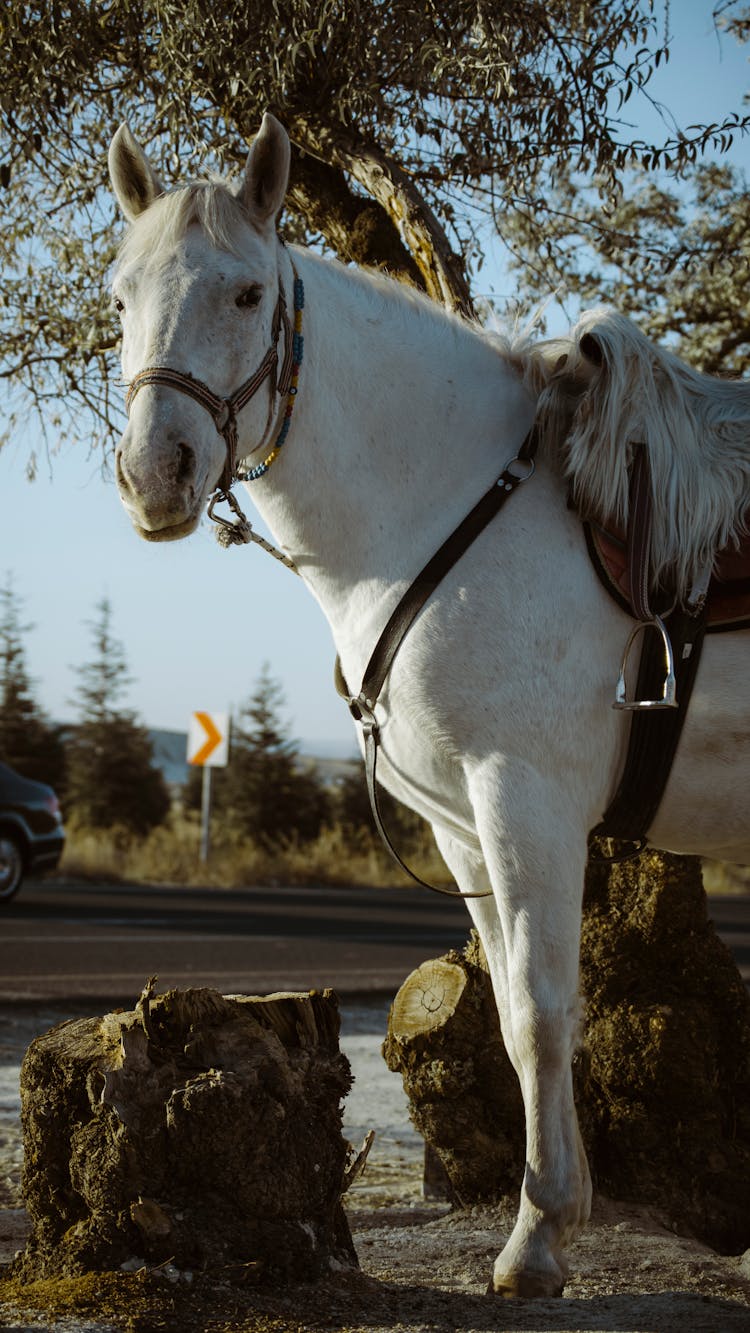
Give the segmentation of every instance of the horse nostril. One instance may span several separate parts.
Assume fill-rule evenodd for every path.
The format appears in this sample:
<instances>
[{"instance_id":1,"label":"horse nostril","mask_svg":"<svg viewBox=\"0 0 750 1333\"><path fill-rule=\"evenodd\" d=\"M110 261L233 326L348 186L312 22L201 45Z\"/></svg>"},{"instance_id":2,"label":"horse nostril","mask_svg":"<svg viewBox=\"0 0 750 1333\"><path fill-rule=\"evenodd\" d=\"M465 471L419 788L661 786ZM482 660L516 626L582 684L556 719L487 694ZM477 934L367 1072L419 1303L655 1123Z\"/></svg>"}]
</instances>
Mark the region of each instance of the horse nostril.
<instances>
[{"instance_id":1,"label":"horse nostril","mask_svg":"<svg viewBox=\"0 0 750 1333\"><path fill-rule=\"evenodd\" d=\"M195 474L196 466L196 461L194 452L191 447L183 442L178 442L176 448L177 454L176 479L179 485L191 482Z\"/></svg>"},{"instance_id":2,"label":"horse nostril","mask_svg":"<svg viewBox=\"0 0 750 1333\"><path fill-rule=\"evenodd\" d=\"M122 449L117 449L115 455L115 471L116 483L120 492L128 493L130 490L130 485L125 474L122 462Z\"/></svg>"}]
</instances>

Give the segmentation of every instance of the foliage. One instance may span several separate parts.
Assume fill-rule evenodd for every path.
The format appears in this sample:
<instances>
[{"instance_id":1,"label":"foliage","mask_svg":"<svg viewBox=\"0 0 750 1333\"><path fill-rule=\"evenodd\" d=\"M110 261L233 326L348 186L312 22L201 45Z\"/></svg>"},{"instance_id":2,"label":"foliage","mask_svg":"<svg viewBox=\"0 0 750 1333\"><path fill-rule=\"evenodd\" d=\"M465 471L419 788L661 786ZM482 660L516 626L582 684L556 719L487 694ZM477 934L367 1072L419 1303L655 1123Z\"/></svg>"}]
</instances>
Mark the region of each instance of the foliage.
<instances>
[{"instance_id":1,"label":"foliage","mask_svg":"<svg viewBox=\"0 0 750 1333\"><path fill-rule=\"evenodd\" d=\"M619 186L632 169L681 173L706 150L723 153L743 121L737 113L712 126L665 132L661 143L638 141L627 121L633 105L646 98L651 74L669 55L667 0L524 0L442 0L440 5L393 0L222 0L208 8L197 0L78 0L64 7L9 0L1 17L3 48L10 52L0 93L0 183L4 191L4 224L0 245L4 279L0 303L0 375L9 380L16 412L7 423L9 433L33 406L51 442L95 418L102 438L111 438L117 423L109 389L116 336L104 293L119 227L104 181L106 147L117 122L125 116L149 148L165 180L239 165L264 108L273 109L289 128L294 150L287 228L290 235L319 240L345 260L378 264L422 286L450 305L470 309L469 278L481 259L483 231L490 223L519 261L521 290L549 265L576 281L578 220L571 231L555 227L551 199L561 177L575 176L601 205L619 207ZM746 8L722 4L720 18L736 38L747 33Z\"/></svg>"},{"instance_id":2,"label":"foliage","mask_svg":"<svg viewBox=\"0 0 750 1333\"><path fill-rule=\"evenodd\" d=\"M571 175L562 175L549 199L549 236L555 239L544 256L534 255L535 233L520 220L515 228L516 266L524 266L530 289L541 299L558 286L571 288L583 306L597 303L604 293L619 309L636 317L645 331L658 341L668 341L677 353L694 366L712 373L742 373L750 356L750 324L747 301L750 278L750 194L743 176L728 166L707 163L693 167L669 187L640 173L604 216Z\"/></svg>"},{"instance_id":3,"label":"foliage","mask_svg":"<svg viewBox=\"0 0 750 1333\"><path fill-rule=\"evenodd\" d=\"M279 683L272 678L268 666L264 665L253 694L240 710L232 725L229 764L214 774L213 807L219 829L232 838L251 838L261 846L268 847L281 841L309 841L318 835L329 814L329 804L326 792L313 770L302 765L295 742L288 735L282 718L283 696ZM193 778L188 795L188 804L196 805L197 783Z\"/></svg>"},{"instance_id":4,"label":"foliage","mask_svg":"<svg viewBox=\"0 0 750 1333\"><path fill-rule=\"evenodd\" d=\"M68 778L67 801L75 822L88 828L109 829L114 823L142 836L163 821L169 811L170 799L162 774L153 764L151 745L146 730L137 724L134 714L119 705L129 683L122 646L111 635L111 604L104 598L97 606L97 618L91 625L95 657L78 669L79 681L76 697L81 720L68 741Z\"/></svg>"},{"instance_id":5,"label":"foliage","mask_svg":"<svg viewBox=\"0 0 750 1333\"><path fill-rule=\"evenodd\" d=\"M337 823L354 834L366 829L371 835L377 833L372 815L363 762L337 784L334 801L334 816ZM377 793L382 816L387 831L399 851L418 840L423 832L430 833L424 820L381 787Z\"/></svg>"},{"instance_id":6,"label":"foliage","mask_svg":"<svg viewBox=\"0 0 750 1333\"><path fill-rule=\"evenodd\" d=\"M9 574L4 587L0 588L0 759L25 776L52 785L60 795L64 782L64 753L59 730L50 724L34 699L31 682L27 670L23 637L32 626L21 624L22 604Z\"/></svg>"}]
</instances>

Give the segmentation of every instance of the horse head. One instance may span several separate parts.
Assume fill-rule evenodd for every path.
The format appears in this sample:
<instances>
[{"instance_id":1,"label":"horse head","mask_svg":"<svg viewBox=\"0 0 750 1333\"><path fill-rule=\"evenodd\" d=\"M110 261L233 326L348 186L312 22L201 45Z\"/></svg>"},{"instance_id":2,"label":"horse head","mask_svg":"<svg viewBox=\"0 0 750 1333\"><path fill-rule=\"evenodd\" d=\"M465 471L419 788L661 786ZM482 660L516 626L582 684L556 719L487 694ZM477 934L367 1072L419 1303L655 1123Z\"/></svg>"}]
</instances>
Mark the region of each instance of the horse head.
<instances>
[{"instance_id":1,"label":"horse head","mask_svg":"<svg viewBox=\"0 0 750 1333\"><path fill-rule=\"evenodd\" d=\"M167 191L128 128L122 124L111 143L109 159L112 186L129 227L117 261L112 297L122 323L122 368L128 391L129 421L116 452L116 477L120 496L139 535L151 541L181 538L195 529L208 496L218 486L231 484L236 456L261 456L284 413L276 364L291 336L284 295L291 302L291 276L285 294L276 221L286 193L290 155L288 136L277 120L267 113L250 150L238 188L198 181Z\"/></svg>"}]
</instances>

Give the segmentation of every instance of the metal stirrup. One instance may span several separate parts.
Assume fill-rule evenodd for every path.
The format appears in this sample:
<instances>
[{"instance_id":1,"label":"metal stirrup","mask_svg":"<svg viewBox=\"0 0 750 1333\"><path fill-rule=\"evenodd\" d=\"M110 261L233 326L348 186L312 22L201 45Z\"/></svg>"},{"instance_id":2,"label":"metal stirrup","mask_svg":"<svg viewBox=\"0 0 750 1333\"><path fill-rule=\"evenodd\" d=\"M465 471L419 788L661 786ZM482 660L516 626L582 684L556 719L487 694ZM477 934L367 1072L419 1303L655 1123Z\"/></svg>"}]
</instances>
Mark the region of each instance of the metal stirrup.
<instances>
[{"instance_id":1,"label":"metal stirrup","mask_svg":"<svg viewBox=\"0 0 750 1333\"><path fill-rule=\"evenodd\" d=\"M678 705L676 695L676 686L673 651L668 632L661 618L654 614L650 619L638 621L631 631L625 647L615 692L614 709L633 711L653 709L676 708ZM652 629L661 635L664 652L665 677L661 699L627 699L625 673L631 649L637 636L646 629Z\"/></svg>"}]
</instances>

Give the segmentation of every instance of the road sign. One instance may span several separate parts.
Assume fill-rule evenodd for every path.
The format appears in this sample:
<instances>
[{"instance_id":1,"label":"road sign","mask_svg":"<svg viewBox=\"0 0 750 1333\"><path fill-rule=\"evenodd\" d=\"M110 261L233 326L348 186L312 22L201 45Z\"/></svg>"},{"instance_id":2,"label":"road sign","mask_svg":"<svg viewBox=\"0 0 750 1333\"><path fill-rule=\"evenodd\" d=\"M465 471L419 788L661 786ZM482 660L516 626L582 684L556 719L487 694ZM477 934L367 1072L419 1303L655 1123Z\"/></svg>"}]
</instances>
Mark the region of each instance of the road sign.
<instances>
[{"instance_id":1,"label":"road sign","mask_svg":"<svg viewBox=\"0 0 750 1333\"><path fill-rule=\"evenodd\" d=\"M189 723L187 749L187 759L190 764L203 767L224 767L228 761L229 731L229 715L225 713L210 713L198 711L191 714Z\"/></svg>"}]
</instances>

